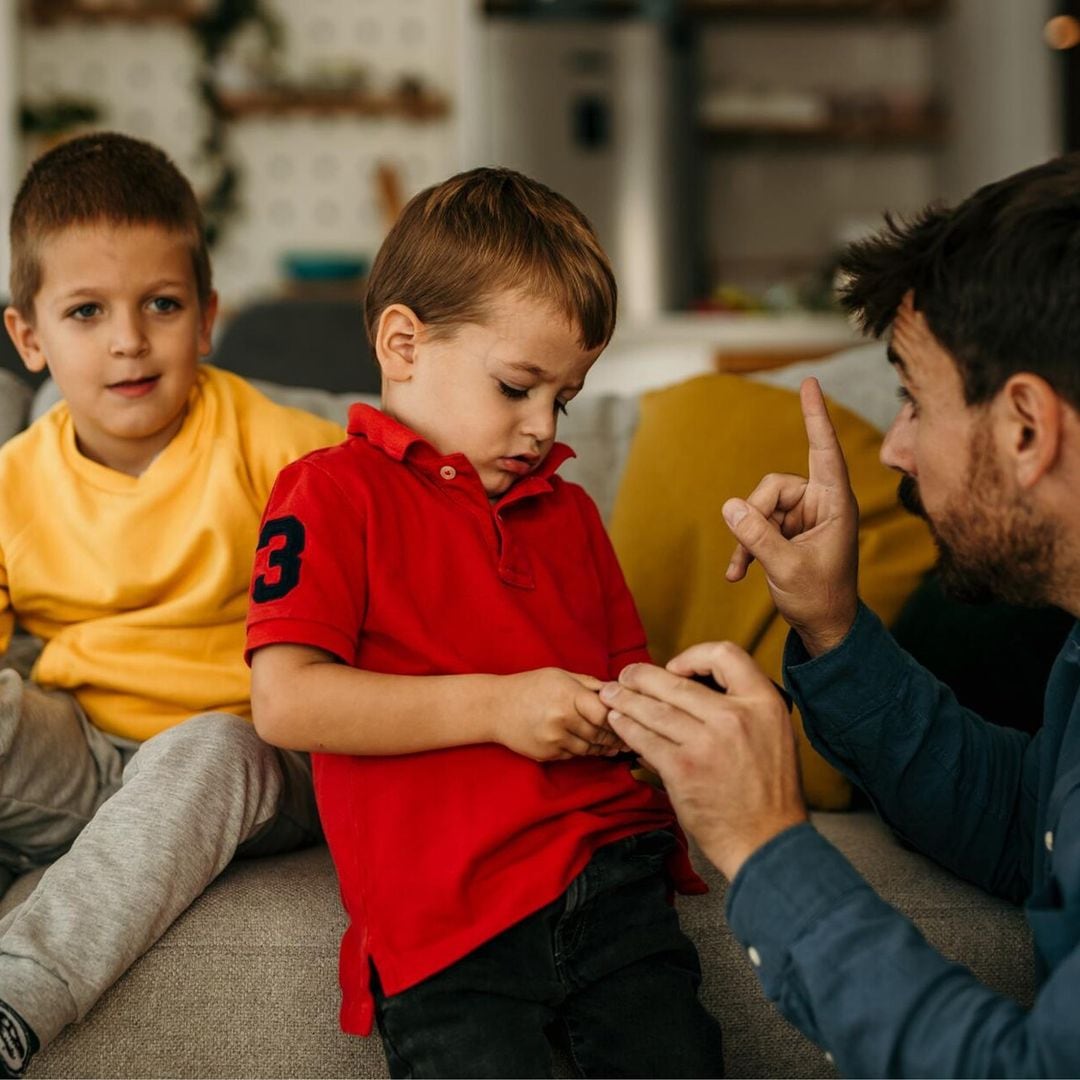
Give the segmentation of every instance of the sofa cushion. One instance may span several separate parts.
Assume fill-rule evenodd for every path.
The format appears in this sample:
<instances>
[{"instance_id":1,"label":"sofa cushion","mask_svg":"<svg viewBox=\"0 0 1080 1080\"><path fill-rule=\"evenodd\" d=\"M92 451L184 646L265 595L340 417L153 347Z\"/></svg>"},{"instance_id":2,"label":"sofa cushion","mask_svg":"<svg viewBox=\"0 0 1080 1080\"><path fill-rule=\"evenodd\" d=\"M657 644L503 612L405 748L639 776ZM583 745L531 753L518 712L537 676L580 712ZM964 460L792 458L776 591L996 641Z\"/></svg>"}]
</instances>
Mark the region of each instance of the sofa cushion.
<instances>
[{"instance_id":1,"label":"sofa cushion","mask_svg":"<svg viewBox=\"0 0 1080 1080\"><path fill-rule=\"evenodd\" d=\"M745 581L733 586L723 577L735 542L720 513L727 497L748 495L767 472L805 473L807 466L806 434L797 393L730 375L710 375L642 397L640 423L629 453L611 522L611 535L644 623L654 658L661 664L696 641L731 640L749 651L772 679L779 680L787 628L773 605L761 567L753 564ZM907 514L896 501L896 476L878 462L882 433L862 418L832 402L831 411L860 507L860 592L867 604L889 624L934 561L935 550L925 523ZM812 807L837 809L849 804L851 786L808 745L795 714L805 792Z\"/></svg>"},{"instance_id":2,"label":"sofa cushion","mask_svg":"<svg viewBox=\"0 0 1080 1080\"><path fill-rule=\"evenodd\" d=\"M33 391L30 385L11 372L0 369L0 445L22 430L27 423Z\"/></svg>"},{"instance_id":3,"label":"sofa cushion","mask_svg":"<svg viewBox=\"0 0 1080 1080\"><path fill-rule=\"evenodd\" d=\"M349 1038L338 1031L337 949L344 926L333 869L324 846L289 855L234 863L79 1024L72 1026L32 1063L33 1077L380 1077L388 1075L379 1039ZM871 813L815 814L814 825L842 849L876 889L914 920L931 942L997 990L1029 1005L1034 995L1030 939L1021 911L970 886L899 844ZM835 1076L823 1053L787 1024L764 997L751 966L723 922L724 884L714 870L694 855L713 891L705 896L678 899L683 926L698 945L704 973L702 999L724 1026L726 1066L730 1076ZM39 876L19 880L0 908L9 909ZM564 1059L558 1075L571 1075Z\"/></svg>"}]
</instances>

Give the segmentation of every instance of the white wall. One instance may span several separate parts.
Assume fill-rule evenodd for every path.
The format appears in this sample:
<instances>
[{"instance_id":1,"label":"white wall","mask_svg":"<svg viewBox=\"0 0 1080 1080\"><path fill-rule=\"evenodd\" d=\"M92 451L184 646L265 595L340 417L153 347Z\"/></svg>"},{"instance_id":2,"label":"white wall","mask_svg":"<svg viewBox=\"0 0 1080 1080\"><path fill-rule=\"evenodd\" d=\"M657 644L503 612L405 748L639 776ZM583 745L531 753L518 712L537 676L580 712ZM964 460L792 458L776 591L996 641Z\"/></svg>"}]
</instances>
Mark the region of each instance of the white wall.
<instances>
[{"instance_id":1,"label":"white wall","mask_svg":"<svg viewBox=\"0 0 1080 1080\"><path fill-rule=\"evenodd\" d=\"M375 94L389 90L405 74L415 74L452 102L447 117L419 123L395 117L368 117L352 114L245 115L230 124L230 141L242 172L241 208L213 255L216 282L227 309L280 289L282 255L291 249L373 257L386 231L374 174L379 163L395 166L406 197L458 170L463 164L460 99L467 78L462 71L463 41L472 30L466 0L265 0L285 27L284 67L298 81L321 71L361 65ZM14 25L15 0L2 0L9 39L18 31L19 94L44 101L59 95L98 101L104 110L100 125L151 140L167 151L200 191L210 179L198 153L205 120L193 90L199 57L188 32L175 23L63 20L48 26ZM10 83L14 66L0 56L0 83ZM26 164L22 148L15 151L17 174ZM0 188L0 203L6 213L11 197Z\"/></svg>"},{"instance_id":2,"label":"white wall","mask_svg":"<svg viewBox=\"0 0 1080 1080\"><path fill-rule=\"evenodd\" d=\"M16 50L16 12L17 0L0 0L0 219L0 295L7 296L9 272L8 219L20 171L17 118L18 74Z\"/></svg>"},{"instance_id":3,"label":"white wall","mask_svg":"<svg viewBox=\"0 0 1080 1080\"><path fill-rule=\"evenodd\" d=\"M1043 42L1043 26L1056 7L1053 0L951 0L948 18L941 35L939 57L946 97L950 101L952 137L940 160L940 194L949 201L960 200L977 187L1062 152L1058 56Z\"/></svg>"}]
</instances>

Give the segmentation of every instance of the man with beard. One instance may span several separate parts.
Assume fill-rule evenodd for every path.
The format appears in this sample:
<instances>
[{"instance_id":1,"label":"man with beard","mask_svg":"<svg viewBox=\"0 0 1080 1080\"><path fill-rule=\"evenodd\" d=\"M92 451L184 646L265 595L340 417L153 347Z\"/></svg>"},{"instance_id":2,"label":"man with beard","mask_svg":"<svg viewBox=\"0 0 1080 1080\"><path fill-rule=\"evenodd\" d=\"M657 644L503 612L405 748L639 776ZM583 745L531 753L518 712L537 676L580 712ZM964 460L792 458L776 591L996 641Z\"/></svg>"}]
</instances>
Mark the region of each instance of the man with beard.
<instances>
[{"instance_id":1,"label":"man with beard","mask_svg":"<svg viewBox=\"0 0 1080 1080\"><path fill-rule=\"evenodd\" d=\"M811 827L801 795L791 725L779 695L745 652L728 643L694 645L663 668L634 664L602 691L616 733L661 773L683 824L730 882L727 916L769 995L788 1019L833 1055L842 1073L859 1076L1079 1076L1080 1062L1080 623L1067 638L1047 685L1043 725L1037 736L988 724L958 704L949 690L901 650L857 595L857 509L843 457L817 383L809 379L800 390L809 446L809 476L768 475L747 499L728 499L723 513L738 543L726 576L738 582L754 558L762 563L777 608L791 625L784 672L815 747L867 792L885 821L918 848L966 878L1025 906L1035 943L1040 989L1031 1012L998 995L933 949L908 920L882 901L842 856ZM845 255L844 302L872 334L889 334L889 356L900 378L902 406L882 445L881 460L902 473L902 501L929 522L940 549L942 583L953 595L1059 607L1080 618L1080 158L1066 156L984 188L954 209L930 208L910 224L895 222ZM711 674L728 692L720 695L688 677Z\"/></svg>"}]
</instances>

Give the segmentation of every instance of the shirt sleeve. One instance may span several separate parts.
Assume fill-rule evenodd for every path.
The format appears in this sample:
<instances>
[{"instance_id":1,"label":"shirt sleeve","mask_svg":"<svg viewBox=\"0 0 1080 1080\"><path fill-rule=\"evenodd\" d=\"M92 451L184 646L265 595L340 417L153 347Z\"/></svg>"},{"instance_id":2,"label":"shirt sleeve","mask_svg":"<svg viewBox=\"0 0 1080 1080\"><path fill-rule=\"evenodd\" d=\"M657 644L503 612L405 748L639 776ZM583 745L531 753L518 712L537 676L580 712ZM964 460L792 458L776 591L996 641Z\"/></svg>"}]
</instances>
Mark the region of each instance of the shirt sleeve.
<instances>
[{"instance_id":1,"label":"shirt sleeve","mask_svg":"<svg viewBox=\"0 0 1080 1080\"><path fill-rule=\"evenodd\" d=\"M274 485L262 520L253 569L247 629L246 660L261 646L284 643L306 645L321 649L353 665L366 607L364 520L333 478L310 457L285 468Z\"/></svg>"},{"instance_id":2,"label":"shirt sleeve","mask_svg":"<svg viewBox=\"0 0 1080 1080\"><path fill-rule=\"evenodd\" d=\"M824 757L867 793L881 817L912 845L966 879L1017 903L1028 895L1032 882L1033 830L1037 802L1039 737L1033 742L1025 733L989 724L961 706L947 688L898 647L878 618L862 605L847 639L830 652L811 660L796 633L789 634L784 661L785 680L795 696L810 742Z\"/></svg>"},{"instance_id":3,"label":"shirt sleeve","mask_svg":"<svg viewBox=\"0 0 1080 1080\"><path fill-rule=\"evenodd\" d=\"M615 552L596 505L583 489L574 487L601 582L607 612L609 669L607 674L609 679L616 679L623 668L635 662L651 662L644 628Z\"/></svg>"},{"instance_id":4,"label":"shirt sleeve","mask_svg":"<svg viewBox=\"0 0 1080 1080\"><path fill-rule=\"evenodd\" d=\"M756 968L766 994L793 1024L831 1055L843 1076L1080 1076L1080 1043L1075 1032L1075 1002L1080 989L1080 949L1074 948L1043 987L1030 1013L981 984L969 971L939 954L908 919L878 897L839 851L806 823L785 831L753 854L735 876L727 900L728 922Z\"/></svg>"}]
</instances>

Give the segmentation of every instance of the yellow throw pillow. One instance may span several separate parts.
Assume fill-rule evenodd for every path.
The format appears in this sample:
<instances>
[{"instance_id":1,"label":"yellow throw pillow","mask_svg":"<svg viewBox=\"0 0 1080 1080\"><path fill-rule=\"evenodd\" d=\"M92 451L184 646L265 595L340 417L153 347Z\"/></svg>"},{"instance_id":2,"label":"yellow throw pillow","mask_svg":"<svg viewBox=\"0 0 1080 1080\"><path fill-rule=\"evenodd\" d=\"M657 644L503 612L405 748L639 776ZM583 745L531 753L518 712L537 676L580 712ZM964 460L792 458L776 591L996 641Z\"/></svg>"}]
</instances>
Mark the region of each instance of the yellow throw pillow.
<instances>
[{"instance_id":1,"label":"yellow throw pillow","mask_svg":"<svg viewBox=\"0 0 1080 1080\"><path fill-rule=\"evenodd\" d=\"M611 521L611 535L646 629L653 657L661 665L692 643L728 639L746 649L773 679L779 680L787 627L773 605L760 567L754 563L744 581L733 585L723 577L735 542L720 513L726 498L747 496L767 472L807 473L807 443L798 394L733 375L707 375L642 397L640 422L631 446ZM860 417L830 401L829 411L845 454L860 509L860 593L864 602L889 625L936 557L926 524L903 511L896 499L897 475L878 462L882 434ZM813 809L841 809L850 805L850 785L808 745L797 711L794 719L806 798Z\"/></svg>"}]
</instances>

